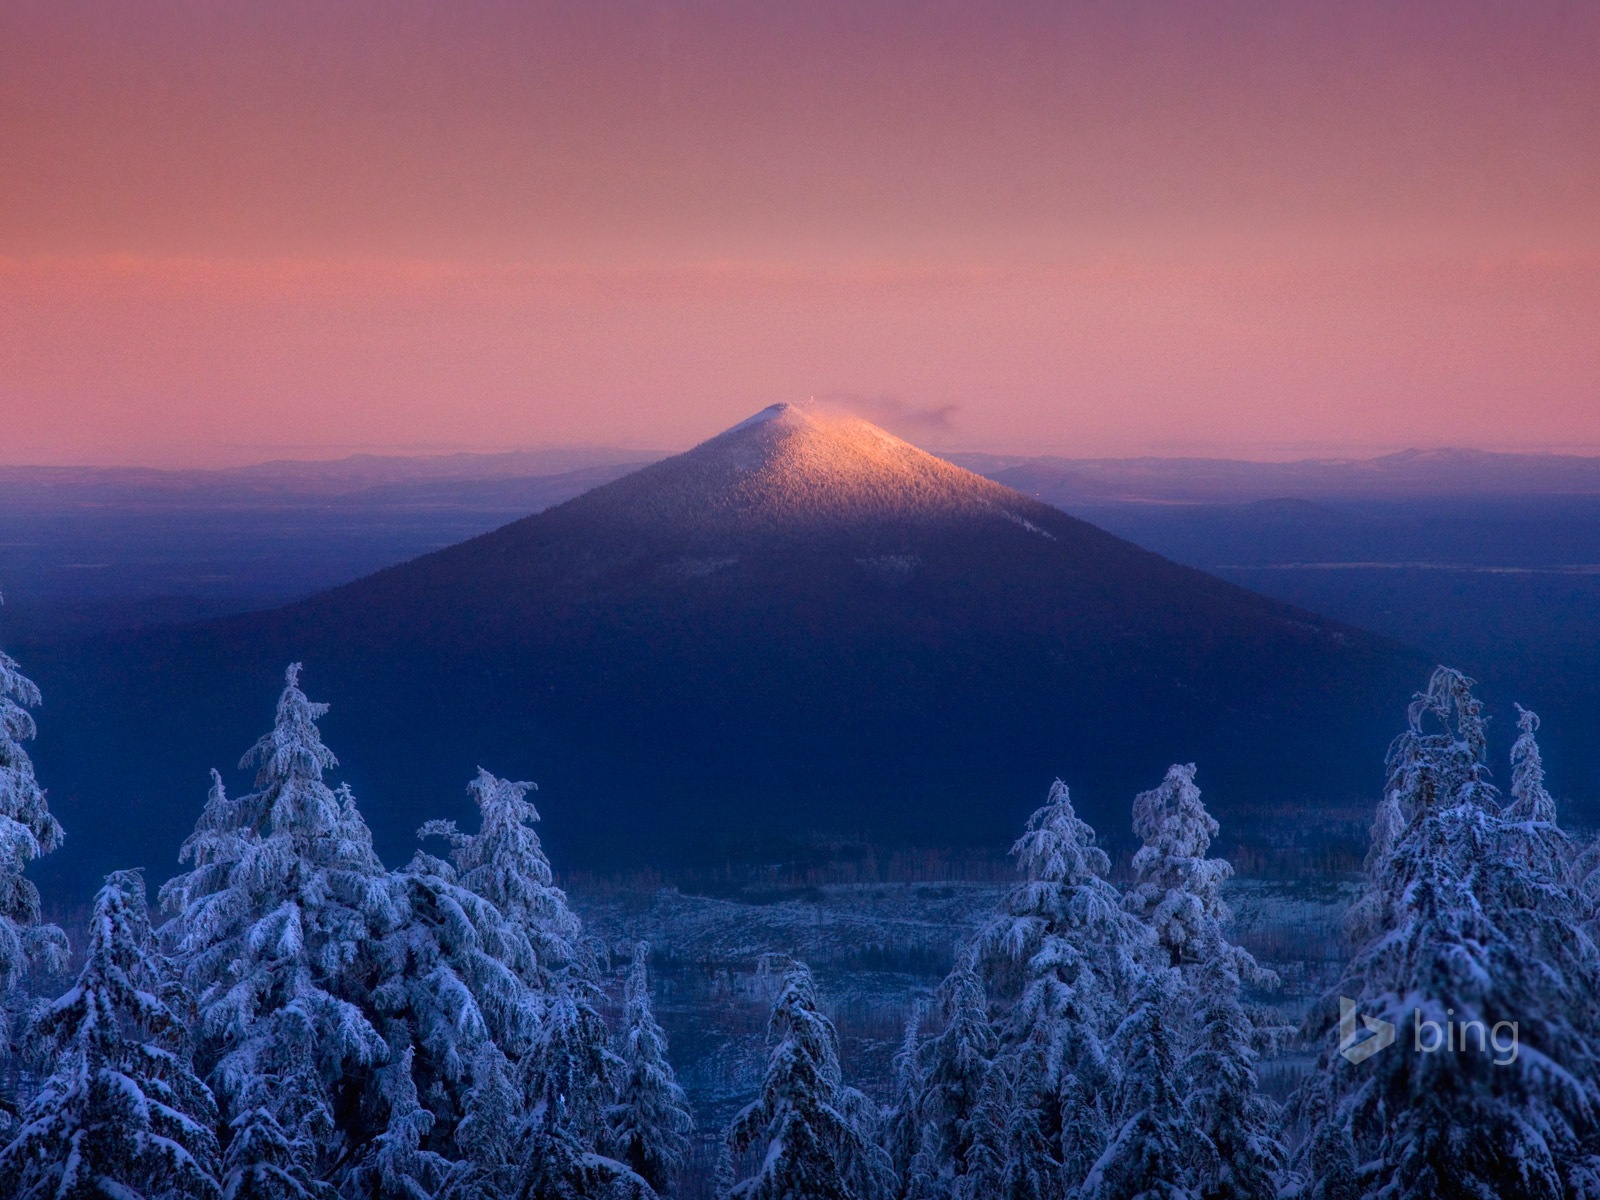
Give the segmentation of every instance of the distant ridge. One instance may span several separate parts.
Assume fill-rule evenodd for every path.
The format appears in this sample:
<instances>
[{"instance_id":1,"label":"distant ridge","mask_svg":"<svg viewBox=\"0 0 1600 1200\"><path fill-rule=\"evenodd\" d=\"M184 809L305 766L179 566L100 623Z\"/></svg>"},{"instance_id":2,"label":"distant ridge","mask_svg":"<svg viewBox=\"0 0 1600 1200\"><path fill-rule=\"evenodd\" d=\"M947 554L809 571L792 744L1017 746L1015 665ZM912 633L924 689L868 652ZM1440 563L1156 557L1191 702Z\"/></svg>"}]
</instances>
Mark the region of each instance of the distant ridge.
<instances>
[{"instance_id":1,"label":"distant ridge","mask_svg":"<svg viewBox=\"0 0 1600 1200\"><path fill-rule=\"evenodd\" d=\"M1153 502L1227 503L1280 498L1312 499L1433 496L1600 495L1600 457L1492 452L1467 449L1408 450L1371 459L1339 458L1273 462L1187 457L1104 459L955 454L952 461L1054 504Z\"/></svg>"},{"instance_id":2,"label":"distant ridge","mask_svg":"<svg viewBox=\"0 0 1600 1200\"><path fill-rule=\"evenodd\" d=\"M0 466L0 499L10 504L45 505L54 500L65 503L240 503L351 497L377 489L423 488L502 481L512 484L525 479L652 461L660 453L611 447L572 446L496 453L463 453L409 456L362 454L327 460L275 460L247 466L209 469L166 469L135 467Z\"/></svg>"},{"instance_id":3,"label":"distant ridge","mask_svg":"<svg viewBox=\"0 0 1600 1200\"><path fill-rule=\"evenodd\" d=\"M726 855L758 838L843 832L895 844L1003 843L1057 774L1114 833L1134 791L1151 785L1170 761L1198 761L1214 808L1342 802L1374 795L1395 718L1432 663L1400 646L1266 599L1148 552L852 418L779 404L697 446L523 520L275 611L107 641L36 665L48 693L53 795L86 863L164 861L197 813L209 765L228 766L261 730L286 661L304 661L307 691L335 706L324 728L389 859L407 858L416 824L460 804L476 766L540 782L547 838L573 866Z\"/></svg>"},{"instance_id":4,"label":"distant ridge","mask_svg":"<svg viewBox=\"0 0 1600 1200\"><path fill-rule=\"evenodd\" d=\"M1600 456L1448 448L1404 451L1372 458L1315 458L1273 462L1185 456L1079 458L952 451L944 457L953 464L1032 494L1029 482L1047 483L1053 502L1166 500L1233 502L1286 497L1600 494ZM268 502L289 497L356 496L369 489L448 488L462 484L480 493L498 486L514 494L518 480L663 459L661 452L602 446L559 446L521 451L404 456L361 454L330 460L275 460L243 467L173 470L147 468L0 466L0 500L31 504L117 499L150 502L166 497L204 501L209 495L234 502L254 496ZM776 405L749 420L766 421L779 410L805 411L805 406Z\"/></svg>"}]
</instances>

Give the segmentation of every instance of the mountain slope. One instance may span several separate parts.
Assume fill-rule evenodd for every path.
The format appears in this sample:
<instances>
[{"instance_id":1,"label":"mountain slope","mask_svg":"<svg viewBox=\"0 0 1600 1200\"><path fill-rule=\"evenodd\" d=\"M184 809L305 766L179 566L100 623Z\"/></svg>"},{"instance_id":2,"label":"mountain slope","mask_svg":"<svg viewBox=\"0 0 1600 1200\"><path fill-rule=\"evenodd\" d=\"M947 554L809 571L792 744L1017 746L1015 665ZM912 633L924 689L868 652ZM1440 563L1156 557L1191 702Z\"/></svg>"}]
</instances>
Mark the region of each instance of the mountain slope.
<instances>
[{"instance_id":1,"label":"mountain slope","mask_svg":"<svg viewBox=\"0 0 1600 1200\"><path fill-rule=\"evenodd\" d=\"M1216 808L1271 801L1341 801L1376 791L1386 737L1429 664L1404 648L1265 599L1157 556L919 450L863 422L778 405L685 454L657 463L538 515L277 611L100 644L93 653L39 664L54 710L41 764L89 831L84 852L99 863L114 829L88 819L113 797L121 807L115 838L137 826L158 864L196 812L209 765L229 765L266 719L284 662L303 659L309 692L336 705L325 727L389 857L398 857L423 817L456 812L474 766L540 780L550 842L572 863L720 853L745 836L827 830L921 844L1004 840L1058 773L1113 832L1124 824L1127 800L1172 761L1196 760Z\"/></svg>"}]
</instances>

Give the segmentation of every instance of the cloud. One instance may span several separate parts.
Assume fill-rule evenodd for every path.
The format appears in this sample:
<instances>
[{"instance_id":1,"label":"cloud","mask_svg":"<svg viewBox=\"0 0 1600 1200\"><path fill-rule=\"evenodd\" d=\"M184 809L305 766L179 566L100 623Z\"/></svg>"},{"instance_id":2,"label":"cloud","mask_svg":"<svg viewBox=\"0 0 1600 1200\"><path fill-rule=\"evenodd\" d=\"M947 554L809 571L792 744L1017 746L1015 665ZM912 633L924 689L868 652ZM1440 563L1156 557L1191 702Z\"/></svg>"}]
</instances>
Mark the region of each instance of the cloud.
<instances>
[{"instance_id":1,"label":"cloud","mask_svg":"<svg viewBox=\"0 0 1600 1200\"><path fill-rule=\"evenodd\" d=\"M829 407L844 410L895 433L910 438L946 435L954 431L953 417L960 407L953 403L920 405L893 395L872 396L848 392L836 392L821 397L819 401Z\"/></svg>"}]
</instances>

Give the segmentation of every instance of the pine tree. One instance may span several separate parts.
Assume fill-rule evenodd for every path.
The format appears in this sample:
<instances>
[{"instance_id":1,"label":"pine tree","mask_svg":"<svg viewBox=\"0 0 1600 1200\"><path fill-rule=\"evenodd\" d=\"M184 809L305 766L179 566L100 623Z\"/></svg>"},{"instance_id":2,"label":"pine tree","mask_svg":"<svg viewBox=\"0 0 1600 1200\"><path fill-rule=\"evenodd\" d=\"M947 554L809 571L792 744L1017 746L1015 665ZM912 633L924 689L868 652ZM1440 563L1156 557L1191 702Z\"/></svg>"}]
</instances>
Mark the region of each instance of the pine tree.
<instances>
[{"instance_id":1,"label":"pine tree","mask_svg":"<svg viewBox=\"0 0 1600 1200\"><path fill-rule=\"evenodd\" d=\"M1131 1011L1117 1032L1117 1049L1127 1070L1120 1089L1119 1127L1081 1186L1083 1200L1199 1200L1196 1177L1210 1167L1216 1152L1194 1122L1177 1088L1177 1053L1173 1019L1182 985L1171 968L1149 973Z\"/></svg>"},{"instance_id":2,"label":"pine tree","mask_svg":"<svg viewBox=\"0 0 1600 1200\"><path fill-rule=\"evenodd\" d=\"M609 1040L603 1019L587 999L565 992L558 995L547 1015L540 1040L524 1063L523 1091L530 1104L544 1107L557 1122L578 1134L587 1143L595 1142L604 1126L604 1115L611 1102L622 1063L608 1047Z\"/></svg>"},{"instance_id":3,"label":"pine tree","mask_svg":"<svg viewBox=\"0 0 1600 1200\"><path fill-rule=\"evenodd\" d=\"M7 1194L25 1200L102 1196L110 1200L156 1200L179 1195L197 1200L218 1196L216 1112L212 1095L191 1070L185 1025L169 1003L171 991L150 930L142 877L132 871L112 873L94 899L85 963L73 987L44 1011L29 1034L41 1059L52 1064L51 1073L27 1109L22 1129L0 1156L0 1178L10 1181Z\"/></svg>"},{"instance_id":4,"label":"pine tree","mask_svg":"<svg viewBox=\"0 0 1600 1200\"><path fill-rule=\"evenodd\" d=\"M1171 766L1161 785L1136 797L1133 807L1134 833L1144 841L1133 862L1136 880L1126 896L1127 907L1150 925L1172 966L1204 962L1216 932L1229 918L1220 892L1233 871L1227 860L1206 858L1206 853L1219 825L1206 811L1194 781L1195 764Z\"/></svg>"},{"instance_id":5,"label":"pine tree","mask_svg":"<svg viewBox=\"0 0 1600 1200\"><path fill-rule=\"evenodd\" d=\"M626 982L621 1079L616 1101L607 1114L612 1154L648 1182L658 1192L664 1192L686 1159L693 1120L685 1093L678 1083L667 1056L666 1037L653 1016L647 965L647 948L642 942L636 946Z\"/></svg>"},{"instance_id":6,"label":"pine tree","mask_svg":"<svg viewBox=\"0 0 1600 1200\"><path fill-rule=\"evenodd\" d=\"M1595 1185L1596 1019L1596 949L1582 928L1585 906L1567 873L1566 850L1544 798L1532 736L1537 720L1525 720L1513 777L1520 793L1506 810L1488 778L1486 725L1469 679L1441 667L1409 709L1407 730L1391 746L1382 842L1375 845L1355 932L1359 940L1338 989L1366 1016L1395 1024L1401 1045L1358 1064L1342 1063L1331 1043L1324 1052L1324 1070L1311 1075L1296 1104L1317 1118L1307 1145L1327 1147L1347 1138L1370 1175L1367 1190L1404 1197L1431 1195L1513 1195L1534 1198L1581 1194ZM1452 1022L1465 1040L1471 1023L1477 1045L1455 1052L1420 1052L1425 1021L1442 1034ZM1490 1026L1516 1021L1516 1054L1501 1058L1485 1045Z\"/></svg>"},{"instance_id":7,"label":"pine tree","mask_svg":"<svg viewBox=\"0 0 1600 1200\"><path fill-rule=\"evenodd\" d=\"M239 1111L230 1124L228 1145L223 1165L222 1182L224 1200L333 1200L335 1189L311 1177L310 1170L318 1152L314 1142L295 1143L283 1129L269 1105L271 1097L259 1078L256 1086L235 1101Z\"/></svg>"},{"instance_id":8,"label":"pine tree","mask_svg":"<svg viewBox=\"0 0 1600 1200\"><path fill-rule=\"evenodd\" d=\"M1122 894L1105 878L1111 866L1091 827L1075 815L1067 786L1058 780L1052 785L1046 804L1031 816L1024 834L1011 849L1025 880L1009 893L1000 914L984 928L979 939L980 964L988 971L990 992L1015 1002L1021 1030L1033 1022L1048 1022L1076 1005L1089 1020L1089 1031L1110 1032L1141 977L1146 935L1138 923L1125 915Z\"/></svg>"},{"instance_id":9,"label":"pine tree","mask_svg":"<svg viewBox=\"0 0 1600 1200\"><path fill-rule=\"evenodd\" d=\"M185 983L199 996L208 984L223 977L229 969L235 942L211 932L239 920L237 905L244 899L233 878L241 863L259 851L261 839L258 827L263 821L258 796L231 797L218 770L210 770L211 787L195 829L180 847L180 862L192 862L193 868L162 885L159 895L163 908L177 915L159 930L160 937L172 947L184 973Z\"/></svg>"},{"instance_id":10,"label":"pine tree","mask_svg":"<svg viewBox=\"0 0 1600 1200\"><path fill-rule=\"evenodd\" d=\"M388 1113L387 1127L374 1140L352 1172L345 1190L347 1195L378 1200L434 1200L434 1194L449 1172L450 1162L422 1146L434 1122L433 1115L420 1105L412 1076L414 1050L407 1048L397 1059L378 1071Z\"/></svg>"},{"instance_id":11,"label":"pine tree","mask_svg":"<svg viewBox=\"0 0 1600 1200\"><path fill-rule=\"evenodd\" d=\"M534 953L522 930L485 899L459 884L453 866L420 851L395 878L403 903L403 920L382 941L378 954L382 978L371 994L392 1058L415 1049L414 1079L436 1123L433 1134L437 1149L448 1148L462 1113L473 1064L484 1046L493 1045L518 1058L527 1052L537 1037L548 999L529 984L536 974Z\"/></svg>"},{"instance_id":12,"label":"pine tree","mask_svg":"<svg viewBox=\"0 0 1600 1200\"><path fill-rule=\"evenodd\" d=\"M473 1067L473 1085L467 1094L465 1114L454 1131L459 1154L447 1185L441 1190L441 1200L511 1200L518 1174L516 1159L519 1136L525 1120L520 1095L511 1076L511 1065L495 1043L486 1042L480 1050Z\"/></svg>"},{"instance_id":13,"label":"pine tree","mask_svg":"<svg viewBox=\"0 0 1600 1200\"><path fill-rule=\"evenodd\" d=\"M860 1090L841 1083L837 1099L837 1109L843 1117L851 1136L846 1148L845 1161L849 1166L852 1181L858 1195L886 1200L892 1197L897 1182L889 1156L882 1148L885 1131L885 1109Z\"/></svg>"},{"instance_id":14,"label":"pine tree","mask_svg":"<svg viewBox=\"0 0 1600 1200\"><path fill-rule=\"evenodd\" d=\"M1018 1128L1009 1152L1012 1185L1054 1196L1067 1182L1067 1162L1079 1169L1096 1160L1109 1130L1100 1104L1082 1105L1083 1096L1103 1097L1115 1089L1120 1065L1106 1045L1128 1008L1153 950L1150 930L1126 910L1122 894L1106 877L1110 864L1091 827L1075 815L1067 787L1058 780L1012 850L1025 879L1006 898L1002 911L979 935L979 962L987 973L990 996L1002 1011L998 1060L1004 1060Z\"/></svg>"},{"instance_id":15,"label":"pine tree","mask_svg":"<svg viewBox=\"0 0 1600 1200\"><path fill-rule=\"evenodd\" d=\"M605 1118L615 1096L622 1063L609 1048L606 1025L583 988L563 987L558 991L546 1015L540 1039L521 1065L520 1090L529 1110L520 1156L526 1164L518 1195L539 1198L587 1197L610 1188L628 1195L654 1196L654 1190L632 1168L602 1152L607 1135Z\"/></svg>"},{"instance_id":16,"label":"pine tree","mask_svg":"<svg viewBox=\"0 0 1600 1200\"><path fill-rule=\"evenodd\" d=\"M389 941L390 978L378 994L387 1011L406 1016L401 1029L415 1031L433 1086L425 1097L436 1112L452 1117L464 1110L465 1065L480 1047L495 1046L520 1095L515 1169L503 1172L471 1159L490 1145L480 1119L465 1135L475 1150L452 1172L448 1195L587 1196L609 1189L618 1194L649 1194L650 1186L630 1168L603 1153L621 1065L608 1046L608 1032L596 1006L599 990L595 958L531 827L539 815L525 795L535 785L501 779L481 769L469 789L480 810L480 830L462 834L452 822L429 821L420 832L451 841L451 863L420 854L402 877L411 899L411 919ZM472 1090L480 1110L495 1094L474 1078Z\"/></svg>"},{"instance_id":17,"label":"pine tree","mask_svg":"<svg viewBox=\"0 0 1600 1200\"><path fill-rule=\"evenodd\" d=\"M1010 1200L1062 1200L1068 1183L1060 1150L1060 1132L1064 1122L1058 1096L1049 1083L1049 1053L1042 1043L1027 1043L1004 1061L1010 1107L1006 1118L1002 1178L1003 1194Z\"/></svg>"},{"instance_id":18,"label":"pine tree","mask_svg":"<svg viewBox=\"0 0 1600 1200\"><path fill-rule=\"evenodd\" d=\"M937 1000L944 1028L921 1046L917 1074L920 1085L910 1104L916 1138L909 1160L908 1194L919 1197L948 1197L956 1194L964 1177L973 1169L972 1152L976 1135L975 1116L999 1043L990 1021L983 985L968 955L963 955L941 986Z\"/></svg>"},{"instance_id":19,"label":"pine tree","mask_svg":"<svg viewBox=\"0 0 1600 1200\"><path fill-rule=\"evenodd\" d=\"M1588 897L1584 895L1583 876L1577 869L1580 854L1558 824L1556 801L1545 787L1545 771L1536 735L1540 725L1538 714L1517 705L1519 735L1511 751L1510 803L1504 809L1509 852L1517 854L1519 865L1533 878L1564 876L1577 887L1577 900L1581 908L1587 908Z\"/></svg>"},{"instance_id":20,"label":"pine tree","mask_svg":"<svg viewBox=\"0 0 1600 1200\"><path fill-rule=\"evenodd\" d=\"M339 1170L348 1146L363 1144L384 1130L387 1110L371 1069L388 1062L390 1051L377 1027L370 982L381 975L383 940L403 923L404 896L373 853L370 834L347 787L333 792L322 777L337 761L323 744L315 723L328 707L310 702L298 686L299 664L289 667L273 729L248 752L240 766L258 765L255 792L234 801L216 780L205 813L181 852L195 867L163 888L163 900L175 914L163 931L184 965L186 982L198 993L199 1030L214 1084L233 1118L264 1106L278 1130L255 1118L250 1146L276 1157L280 1137L293 1149L292 1170L299 1187ZM254 1179L254 1166L229 1147L228 1171L232 1179Z\"/></svg>"},{"instance_id":21,"label":"pine tree","mask_svg":"<svg viewBox=\"0 0 1600 1200\"><path fill-rule=\"evenodd\" d=\"M848 1114L853 1105L841 1080L835 1029L819 1010L812 976L803 963L790 966L774 1005L770 1028L775 1040L758 1098L736 1116L727 1134L729 1149L738 1156L760 1146L763 1155L756 1174L733 1185L729 1194L736 1200L876 1200L892 1187L892 1169L887 1158Z\"/></svg>"},{"instance_id":22,"label":"pine tree","mask_svg":"<svg viewBox=\"0 0 1600 1200\"><path fill-rule=\"evenodd\" d=\"M481 768L469 788L480 813L480 829L471 835L458 832L453 822L433 821L423 827L423 836L443 836L450 840L459 884L492 904L526 936L537 956L538 988L547 992L573 976L592 977L593 969L583 941L581 924L569 906L564 892L553 884L553 871L532 825L541 818L526 796L537 785L500 779Z\"/></svg>"},{"instance_id":23,"label":"pine tree","mask_svg":"<svg viewBox=\"0 0 1600 1200\"><path fill-rule=\"evenodd\" d=\"M1304 1193L1312 1200L1361 1200L1362 1194L1354 1147L1348 1128L1336 1122L1319 1123L1308 1147L1307 1162L1311 1181Z\"/></svg>"},{"instance_id":24,"label":"pine tree","mask_svg":"<svg viewBox=\"0 0 1600 1200\"><path fill-rule=\"evenodd\" d=\"M1127 907L1149 921L1165 960L1177 969L1173 1034L1179 1045L1192 1045L1183 1061L1193 1121L1204 1145L1216 1148L1203 1156L1207 1167L1196 1176L1198 1190L1209 1200L1268 1200L1276 1195L1286 1153L1274 1134L1278 1113L1258 1091L1256 1042L1261 1033L1242 999L1243 982L1273 988L1278 979L1227 938L1228 909L1220 893L1233 868L1225 859L1206 857L1218 825L1207 811L1194 780L1194 765L1171 766L1161 786L1135 798L1133 826L1144 842L1134 858L1135 881L1126 898Z\"/></svg>"},{"instance_id":25,"label":"pine tree","mask_svg":"<svg viewBox=\"0 0 1600 1200\"><path fill-rule=\"evenodd\" d=\"M30 861L59 847L64 835L60 825L52 816L23 743L35 737L38 729L28 710L42 703L39 690L10 656L0 650L0 1002L21 983L31 964L58 971L65 963L66 937L58 927L41 923L39 891L23 874ZM8 1044L11 1032L8 1005L0 1003L0 1052Z\"/></svg>"},{"instance_id":26,"label":"pine tree","mask_svg":"<svg viewBox=\"0 0 1600 1200\"><path fill-rule=\"evenodd\" d=\"M1017 1152L1032 1140L1021 1130L1023 1125L1036 1125L1036 1113L1023 1097L1021 1103L1013 1077L1016 1067L1015 1059L1000 1058L986 1072L966 1129L965 1173L952 1179L950 1194L954 1200L984 1200L992 1196L1008 1196L1019 1175L1031 1172L1038 1160L1036 1156L1022 1155L1025 1161L1019 1161ZM938 1179L937 1172L924 1170L924 1177Z\"/></svg>"},{"instance_id":27,"label":"pine tree","mask_svg":"<svg viewBox=\"0 0 1600 1200\"><path fill-rule=\"evenodd\" d=\"M1196 1127L1217 1152L1199 1188L1205 1200L1274 1200L1287 1155L1276 1134L1279 1113L1259 1091L1256 1070L1256 1029L1240 1000L1241 985L1234 955L1215 952L1202 968L1195 994L1198 1001L1199 1043L1185 1064L1188 1102Z\"/></svg>"},{"instance_id":28,"label":"pine tree","mask_svg":"<svg viewBox=\"0 0 1600 1200\"><path fill-rule=\"evenodd\" d=\"M920 1103L925 1084L922 1066L921 1024L923 1015L922 1005L915 1005L905 1023L901 1045L893 1060L892 1101L885 1132L885 1148L900 1186L898 1193L901 1197L918 1194L909 1179L923 1138Z\"/></svg>"},{"instance_id":29,"label":"pine tree","mask_svg":"<svg viewBox=\"0 0 1600 1200\"><path fill-rule=\"evenodd\" d=\"M1555 825L1557 805L1545 787L1545 773L1536 735L1540 722L1538 715L1517 704L1519 735L1511 753L1512 771L1510 791L1513 801L1506 813L1509 820L1546 825Z\"/></svg>"},{"instance_id":30,"label":"pine tree","mask_svg":"<svg viewBox=\"0 0 1600 1200\"><path fill-rule=\"evenodd\" d=\"M737 1183L737 1172L734 1164L733 1155L725 1140L719 1150L713 1177L713 1200L731 1200L733 1190Z\"/></svg>"},{"instance_id":31,"label":"pine tree","mask_svg":"<svg viewBox=\"0 0 1600 1200\"><path fill-rule=\"evenodd\" d=\"M1062 1117L1060 1141L1061 1178L1070 1188L1085 1178L1103 1151L1112 1126L1112 1115L1109 1095L1097 1088L1091 1079L1075 1072L1062 1081L1058 1104ZM1120 1080L1124 1072L1121 1064L1117 1064L1113 1075Z\"/></svg>"}]
</instances>

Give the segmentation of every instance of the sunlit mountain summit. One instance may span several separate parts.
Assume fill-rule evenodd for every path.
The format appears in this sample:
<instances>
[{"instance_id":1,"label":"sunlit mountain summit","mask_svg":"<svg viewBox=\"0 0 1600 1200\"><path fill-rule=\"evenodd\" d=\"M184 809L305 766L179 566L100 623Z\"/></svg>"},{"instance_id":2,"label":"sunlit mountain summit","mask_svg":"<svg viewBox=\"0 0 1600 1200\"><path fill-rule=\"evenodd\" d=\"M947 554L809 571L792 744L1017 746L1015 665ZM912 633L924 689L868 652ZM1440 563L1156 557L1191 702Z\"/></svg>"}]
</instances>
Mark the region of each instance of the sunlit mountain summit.
<instances>
[{"instance_id":1,"label":"sunlit mountain summit","mask_svg":"<svg viewBox=\"0 0 1600 1200\"><path fill-rule=\"evenodd\" d=\"M771 406L687 452L641 470L611 486L599 488L574 504L585 512L608 508L612 519L670 523L699 533L769 530L776 528L839 529L879 522L922 523L978 517L1022 519L1016 512L1018 494L924 451L859 418L809 405L782 403Z\"/></svg>"},{"instance_id":2,"label":"sunlit mountain summit","mask_svg":"<svg viewBox=\"0 0 1600 1200\"><path fill-rule=\"evenodd\" d=\"M743 853L774 837L852 836L888 844L949 845L1002 839L1057 774L1069 775L1087 813L1125 812L1128 797L1171 762L1197 761L1216 807L1340 803L1372 794L1395 703L1430 665L1404 647L1264 598L1141 549L1045 504L951 464L853 416L780 403L696 446L528 518L275 611L129 638L58 668L56 735L93 751L51 765L59 795L132 798L115 835L176 844L196 761L227 765L246 743L287 661L304 662L384 853L403 856L420 819L460 799L460 781L482 765L509 777L538 779L549 838L573 864Z\"/></svg>"}]
</instances>

